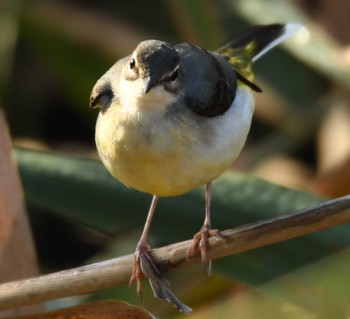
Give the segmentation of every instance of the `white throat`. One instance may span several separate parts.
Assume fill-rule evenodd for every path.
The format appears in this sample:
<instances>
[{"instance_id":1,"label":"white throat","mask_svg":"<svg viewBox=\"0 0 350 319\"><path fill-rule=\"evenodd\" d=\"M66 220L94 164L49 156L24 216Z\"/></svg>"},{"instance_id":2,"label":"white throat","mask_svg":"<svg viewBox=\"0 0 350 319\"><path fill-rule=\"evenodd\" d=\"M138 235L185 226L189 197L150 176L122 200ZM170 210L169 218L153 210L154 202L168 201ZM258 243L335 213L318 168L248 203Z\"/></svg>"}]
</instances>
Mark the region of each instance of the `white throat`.
<instances>
[{"instance_id":1,"label":"white throat","mask_svg":"<svg viewBox=\"0 0 350 319\"><path fill-rule=\"evenodd\" d=\"M161 111L166 109L166 106L170 104L176 100L176 95L173 94L164 89L163 85L159 85L153 88L146 94L144 92L144 84L142 80L138 79L134 81L130 81L123 79L120 84L120 106L130 111L132 110L145 112L146 111Z\"/></svg>"}]
</instances>

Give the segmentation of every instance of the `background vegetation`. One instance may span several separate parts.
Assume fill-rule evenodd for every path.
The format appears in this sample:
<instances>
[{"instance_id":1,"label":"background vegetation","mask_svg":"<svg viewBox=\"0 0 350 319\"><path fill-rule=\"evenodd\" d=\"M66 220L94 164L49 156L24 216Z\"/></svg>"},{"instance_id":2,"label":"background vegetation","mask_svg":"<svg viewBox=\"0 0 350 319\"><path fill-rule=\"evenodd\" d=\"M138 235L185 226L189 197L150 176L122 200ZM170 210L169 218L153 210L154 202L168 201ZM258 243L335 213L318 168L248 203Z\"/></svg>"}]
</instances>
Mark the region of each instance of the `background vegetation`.
<instances>
[{"instance_id":1,"label":"background vegetation","mask_svg":"<svg viewBox=\"0 0 350 319\"><path fill-rule=\"evenodd\" d=\"M232 168L236 173L228 172L213 185L213 222L216 227L223 229L295 210L319 202L325 197L335 197L350 193L350 105L349 101L350 73L350 5L347 0L293 1L270 0L192 1L78 1L38 0L26 1L0 1L0 102L5 111L13 139L42 272L50 272L132 252L142 227L151 196L127 189L111 178L98 161L94 144L94 126L97 114L88 107L90 92L97 79L118 59L130 53L140 41L152 37L173 43L188 42L214 50L242 29L254 24L280 22L301 22L306 27L283 47L275 49L256 64L257 83L265 93L256 95L257 105L253 124L246 147ZM169 275L174 292L187 304L196 309L190 318L346 318L350 315L349 302L349 226L334 229L228 258L215 262L212 277L204 278L198 266ZM151 242L154 247L190 238L201 226L204 215L204 190L198 189L182 197L161 199L151 231ZM55 308L88 300L115 298L138 304L134 289L120 287L91 295L51 302L48 307ZM161 317L183 318L166 303L155 300L145 284L145 307Z\"/></svg>"}]
</instances>

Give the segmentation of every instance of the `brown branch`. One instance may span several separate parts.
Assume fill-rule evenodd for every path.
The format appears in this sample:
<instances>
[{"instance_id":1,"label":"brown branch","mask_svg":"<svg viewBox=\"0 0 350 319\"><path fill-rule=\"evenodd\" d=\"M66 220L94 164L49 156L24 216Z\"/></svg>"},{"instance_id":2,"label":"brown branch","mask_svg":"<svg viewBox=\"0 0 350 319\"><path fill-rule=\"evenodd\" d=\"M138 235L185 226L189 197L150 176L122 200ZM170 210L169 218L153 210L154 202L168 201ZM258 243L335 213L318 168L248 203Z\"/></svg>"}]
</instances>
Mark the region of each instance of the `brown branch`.
<instances>
[{"instance_id":1,"label":"brown branch","mask_svg":"<svg viewBox=\"0 0 350 319\"><path fill-rule=\"evenodd\" d=\"M326 202L312 208L306 209L295 213L250 224L228 230L222 232L223 238L210 238L208 242L207 251L208 258L215 259L275 243L310 233L350 222L350 195ZM1 284L0 289L0 310L4 310L54 299L96 291L105 288L127 283L131 275L133 255L128 255L122 257L34 278ZM189 240L153 250L151 255L161 271L170 271L196 264L200 262L200 256L196 255L187 263L186 258L186 253L191 241Z\"/></svg>"}]
</instances>

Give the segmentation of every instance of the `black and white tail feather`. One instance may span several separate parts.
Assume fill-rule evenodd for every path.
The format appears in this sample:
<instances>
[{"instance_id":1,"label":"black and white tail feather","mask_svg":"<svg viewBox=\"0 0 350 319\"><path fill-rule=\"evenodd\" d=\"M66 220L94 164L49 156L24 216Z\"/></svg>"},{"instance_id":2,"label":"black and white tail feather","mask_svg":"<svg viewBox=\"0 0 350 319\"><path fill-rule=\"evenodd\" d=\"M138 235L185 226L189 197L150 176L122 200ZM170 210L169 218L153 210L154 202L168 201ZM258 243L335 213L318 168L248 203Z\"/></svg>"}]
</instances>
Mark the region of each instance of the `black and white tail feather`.
<instances>
[{"instance_id":1,"label":"black and white tail feather","mask_svg":"<svg viewBox=\"0 0 350 319\"><path fill-rule=\"evenodd\" d=\"M267 52L277 45L285 40L302 28L302 25L295 23L291 23L289 24L281 24L259 25L253 27L239 34L230 42L216 51L217 53L226 58L229 63L237 72L239 79L240 75L252 82L255 79L252 71L252 64Z\"/></svg>"}]
</instances>

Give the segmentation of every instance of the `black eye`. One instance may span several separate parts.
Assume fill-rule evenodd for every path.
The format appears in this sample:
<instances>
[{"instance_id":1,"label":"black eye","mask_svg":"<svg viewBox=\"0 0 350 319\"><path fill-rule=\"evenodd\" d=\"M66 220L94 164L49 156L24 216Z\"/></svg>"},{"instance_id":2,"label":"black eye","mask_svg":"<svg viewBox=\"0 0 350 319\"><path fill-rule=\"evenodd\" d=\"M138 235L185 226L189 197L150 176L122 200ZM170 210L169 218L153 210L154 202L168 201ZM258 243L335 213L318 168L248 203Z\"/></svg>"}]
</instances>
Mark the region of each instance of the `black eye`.
<instances>
[{"instance_id":1,"label":"black eye","mask_svg":"<svg viewBox=\"0 0 350 319\"><path fill-rule=\"evenodd\" d=\"M178 76L178 69L177 69L171 74L170 81L172 81L172 82L176 80Z\"/></svg>"},{"instance_id":2,"label":"black eye","mask_svg":"<svg viewBox=\"0 0 350 319\"><path fill-rule=\"evenodd\" d=\"M132 59L130 61L129 67L130 65L130 69L133 69L135 66L135 61L136 60Z\"/></svg>"}]
</instances>

